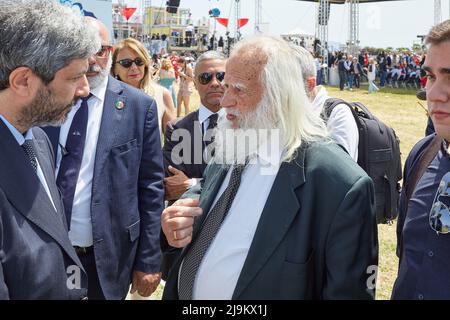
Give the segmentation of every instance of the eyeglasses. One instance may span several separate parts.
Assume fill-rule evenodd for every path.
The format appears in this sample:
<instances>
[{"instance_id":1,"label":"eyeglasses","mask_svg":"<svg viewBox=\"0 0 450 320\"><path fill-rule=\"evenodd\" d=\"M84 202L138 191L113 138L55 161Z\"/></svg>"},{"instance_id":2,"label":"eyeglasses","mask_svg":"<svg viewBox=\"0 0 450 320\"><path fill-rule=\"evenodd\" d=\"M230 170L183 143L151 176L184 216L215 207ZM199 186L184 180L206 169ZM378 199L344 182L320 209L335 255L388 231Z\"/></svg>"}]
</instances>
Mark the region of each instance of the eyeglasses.
<instances>
[{"instance_id":1,"label":"eyeglasses","mask_svg":"<svg viewBox=\"0 0 450 320\"><path fill-rule=\"evenodd\" d=\"M209 83L213 78L214 75L218 81L221 82L224 80L225 72L219 72L215 73L209 72L206 72L202 73L197 77L200 84L205 85Z\"/></svg>"},{"instance_id":2,"label":"eyeglasses","mask_svg":"<svg viewBox=\"0 0 450 320\"><path fill-rule=\"evenodd\" d=\"M134 62L136 66L142 66L144 65L144 61L140 58L137 58L133 60L131 59L123 59L116 62L125 68L130 68Z\"/></svg>"},{"instance_id":3,"label":"eyeglasses","mask_svg":"<svg viewBox=\"0 0 450 320\"><path fill-rule=\"evenodd\" d=\"M450 200L450 172L447 172L442 178L436 193L431 210L429 216L429 223L431 228L439 234L448 234L450 231L450 212L449 208Z\"/></svg>"},{"instance_id":4,"label":"eyeglasses","mask_svg":"<svg viewBox=\"0 0 450 320\"><path fill-rule=\"evenodd\" d=\"M106 45L102 45L100 50L95 54L97 57L104 58L107 56L112 49L112 46Z\"/></svg>"}]
</instances>

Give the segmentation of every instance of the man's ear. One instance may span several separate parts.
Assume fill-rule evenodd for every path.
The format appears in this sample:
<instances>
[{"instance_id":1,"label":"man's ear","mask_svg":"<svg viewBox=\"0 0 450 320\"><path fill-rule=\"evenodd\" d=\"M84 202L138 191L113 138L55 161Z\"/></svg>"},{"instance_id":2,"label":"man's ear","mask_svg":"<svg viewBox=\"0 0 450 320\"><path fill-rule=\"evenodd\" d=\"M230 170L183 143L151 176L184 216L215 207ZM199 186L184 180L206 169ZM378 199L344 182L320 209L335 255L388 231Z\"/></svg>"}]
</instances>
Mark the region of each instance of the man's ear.
<instances>
[{"instance_id":1,"label":"man's ear","mask_svg":"<svg viewBox=\"0 0 450 320\"><path fill-rule=\"evenodd\" d=\"M33 94L33 89L36 85L35 81L39 78L34 74L30 68L26 67L18 67L11 72L9 76L9 88L12 90L18 95L22 97L27 97Z\"/></svg>"}]
</instances>

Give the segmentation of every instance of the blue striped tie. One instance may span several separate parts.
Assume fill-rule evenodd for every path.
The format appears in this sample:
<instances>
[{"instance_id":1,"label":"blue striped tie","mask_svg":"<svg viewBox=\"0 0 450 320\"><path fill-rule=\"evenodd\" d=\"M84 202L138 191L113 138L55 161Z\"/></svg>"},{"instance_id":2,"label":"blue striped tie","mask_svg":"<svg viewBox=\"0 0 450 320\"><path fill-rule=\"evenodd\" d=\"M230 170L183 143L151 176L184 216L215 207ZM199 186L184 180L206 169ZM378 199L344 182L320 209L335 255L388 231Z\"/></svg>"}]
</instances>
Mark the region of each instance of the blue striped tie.
<instances>
[{"instance_id":1,"label":"blue striped tie","mask_svg":"<svg viewBox=\"0 0 450 320\"><path fill-rule=\"evenodd\" d=\"M86 137L88 117L88 100L92 95L91 93L88 97L82 98L82 102L80 107L75 114L72 121L68 134L65 146L66 151L62 157L56 182L61 192L67 221L67 225L70 230L71 216L74 196L82 160Z\"/></svg>"}]
</instances>

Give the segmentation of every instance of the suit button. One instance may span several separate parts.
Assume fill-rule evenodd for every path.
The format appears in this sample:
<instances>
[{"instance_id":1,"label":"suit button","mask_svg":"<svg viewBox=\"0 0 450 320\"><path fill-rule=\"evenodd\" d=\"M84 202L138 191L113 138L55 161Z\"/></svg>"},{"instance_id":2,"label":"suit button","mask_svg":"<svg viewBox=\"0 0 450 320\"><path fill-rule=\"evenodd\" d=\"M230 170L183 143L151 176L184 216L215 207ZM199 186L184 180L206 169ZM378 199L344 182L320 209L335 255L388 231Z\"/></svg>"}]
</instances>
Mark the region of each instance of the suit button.
<instances>
[{"instance_id":1,"label":"suit button","mask_svg":"<svg viewBox=\"0 0 450 320\"><path fill-rule=\"evenodd\" d=\"M431 249L428 253L428 255L430 258L434 256L434 253Z\"/></svg>"},{"instance_id":2,"label":"suit button","mask_svg":"<svg viewBox=\"0 0 450 320\"><path fill-rule=\"evenodd\" d=\"M425 297L421 294L419 294L418 297L419 300L423 300L424 298Z\"/></svg>"}]
</instances>

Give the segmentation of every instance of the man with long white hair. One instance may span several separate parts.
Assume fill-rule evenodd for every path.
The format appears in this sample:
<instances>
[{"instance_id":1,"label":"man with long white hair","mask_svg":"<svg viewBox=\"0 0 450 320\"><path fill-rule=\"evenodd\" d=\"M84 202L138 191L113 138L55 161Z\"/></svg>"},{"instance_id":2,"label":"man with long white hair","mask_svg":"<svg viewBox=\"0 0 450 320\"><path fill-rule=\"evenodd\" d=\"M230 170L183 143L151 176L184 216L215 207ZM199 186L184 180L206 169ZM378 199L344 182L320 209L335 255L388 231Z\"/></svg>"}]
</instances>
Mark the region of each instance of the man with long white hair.
<instances>
[{"instance_id":1,"label":"man with long white hair","mask_svg":"<svg viewBox=\"0 0 450 320\"><path fill-rule=\"evenodd\" d=\"M374 209L374 189L370 179L345 152L328 138L325 124L312 110L304 89L302 73L291 47L281 39L270 37L255 37L244 40L236 45L226 65L225 92L221 104L227 115L219 120L214 161L207 166L201 186L192 189L173 205L164 210L162 217L162 228L170 245L185 248L168 275L163 299L373 299L377 264L377 233Z\"/></svg>"}]
</instances>

